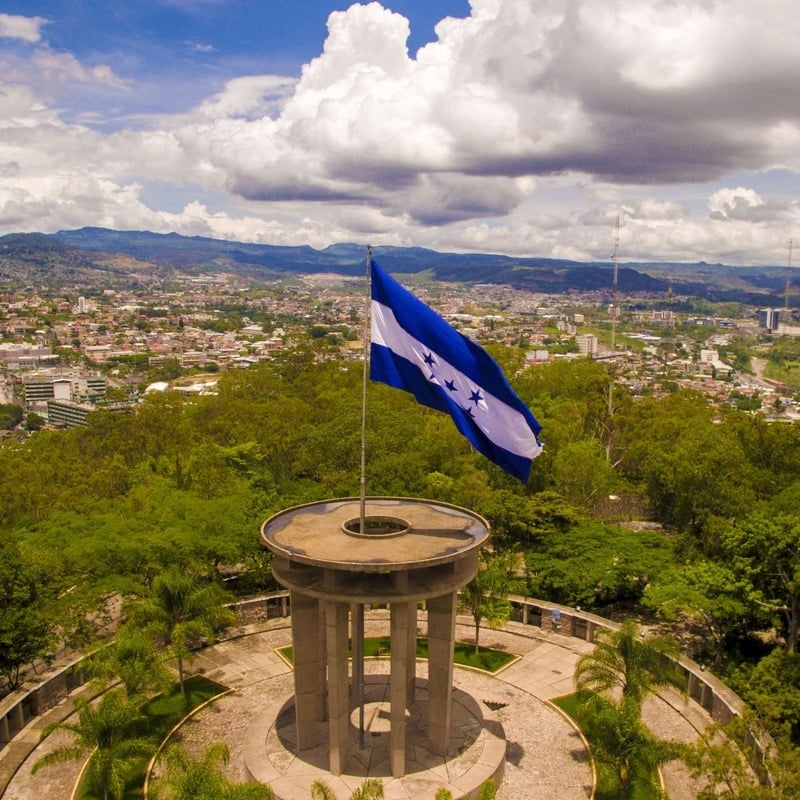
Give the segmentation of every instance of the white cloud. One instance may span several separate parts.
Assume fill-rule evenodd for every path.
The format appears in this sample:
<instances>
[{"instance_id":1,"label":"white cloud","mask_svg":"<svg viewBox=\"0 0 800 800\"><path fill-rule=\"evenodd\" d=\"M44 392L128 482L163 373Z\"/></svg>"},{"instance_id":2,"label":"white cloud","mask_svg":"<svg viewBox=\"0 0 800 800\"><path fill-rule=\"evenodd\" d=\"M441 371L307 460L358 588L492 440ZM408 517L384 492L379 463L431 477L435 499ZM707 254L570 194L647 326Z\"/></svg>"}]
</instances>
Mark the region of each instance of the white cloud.
<instances>
[{"instance_id":1,"label":"white cloud","mask_svg":"<svg viewBox=\"0 0 800 800\"><path fill-rule=\"evenodd\" d=\"M709 200L709 208L712 219L723 221L733 220L751 222L767 222L785 218L789 208L786 203L775 201L766 201L755 191L741 187L733 189L722 189L713 194Z\"/></svg>"},{"instance_id":2,"label":"white cloud","mask_svg":"<svg viewBox=\"0 0 800 800\"><path fill-rule=\"evenodd\" d=\"M26 52L0 50L0 143L0 229L50 229L88 224L166 229L261 241L322 244L369 235L374 242L584 258L608 258L614 216L622 208L626 256L633 258L716 260L714 253L766 261L799 221L796 170L800 169L800 16L793 12L794 0L765 0L754 15L750 0L605 0L471 0L471 17L443 20L436 28L438 38L412 57L407 50L408 21L374 2L331 13L321 54L304 66L299 80L271 75L243 75L230 80L195 107L106 134L74 121L99 119L74 105L83 87L101 87L122 118L128 85L110 65L87 66L71 55L38 45ZM173 184L185 200L178 211L164 211L153 198L164 183ZM771 173L790 174L790 189L770 190ZM37 45L42 18L25 19L31 43ZM0 14L0 36L11 24ZM69 115L55 109L67 98Z\"/></svg>"},{"instance_id":3,"label":"white cloud","mask_svg":"<svg viewBox=\"0 0 800 800\"><path fill-rule=\"evenodd\" d=\"M235 78L227 82L223 91L206 99L198 108L199 114L215 119L237 118L254 119L264 116L273 116L281 107L294 90L296 81L282 76L258 75Z\"/></svg>"},{"instance_id":4,"label":"white cloud","mask_svg":"<svg viewBox=\"0 0 800 800\"><path fill-rule=\"evenodd\" d=\"M49 21L45 18L41 17L30 17L0 13L0 38L5 38L18 39L30 43L35 43L41 40L41 27Z\"/></svg>"}]
</instances>

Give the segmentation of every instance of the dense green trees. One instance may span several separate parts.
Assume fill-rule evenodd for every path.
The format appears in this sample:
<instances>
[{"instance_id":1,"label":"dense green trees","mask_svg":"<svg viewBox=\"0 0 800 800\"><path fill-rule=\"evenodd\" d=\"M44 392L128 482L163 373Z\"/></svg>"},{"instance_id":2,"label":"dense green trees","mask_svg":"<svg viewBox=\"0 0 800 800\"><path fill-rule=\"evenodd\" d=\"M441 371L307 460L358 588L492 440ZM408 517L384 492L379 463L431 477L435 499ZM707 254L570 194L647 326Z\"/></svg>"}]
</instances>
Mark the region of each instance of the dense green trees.
<instances>
[{"instance_id":1,"label":"dense green trees","mask_svg":"<svg viewBox=\"0 0 800 800\"><path fill-rule=\"evenodd\" d=\"M603 365L586 359L521 369L520 351L497 346L495 355L508 365L516 389L542 422L545 448L524 487L471 450L447 417L417 405L410 396L381 385L368 386L367 443L367 491L371 494L424 496L471 507L491 521L494 553L517 554L527 593L557 602L598 609L643 603L679 624L690 619L705 629L706 656L722 670L750 647L754 634L790 652L798 650L797 532L800 528L800 424L769 424L758 415L714 408L700 394L684 391L635 401L611 379ZM360 364L340 360L308 341L255 368L220 373L217 396L185 398L175 393L147 395L132 414L93 413L85 429L36 432L24 441L9 439L0 443L0 536L16 570L0 571L0 656L12 684L17 669L53 650L55 637L77 643L91 640L96 626L105 623L109 598L145 596L158 576L173 569L200 574L213 584L224 574L239 573L250 592L271 586L257 535L260 522L274 512L297 503L359 493ZM658 530L633 530L615 525L635 516L665 526ZM31 633L32 642L13 634L23 629Z\"/></svg>"},{"instance_id":2,"label":"dense green trees","mask_svg":"<svg viewBox=\"0 0 800 800\"><path fill-rule=\"evenodd\" d=\"M37 562L23 554L11 536L0 534L0 547L3 557L0 561L0 670L1 688L7 691L15 689L19 685L21 668L40 658L46 658L55 648L57 640L56 634L58 621L54 613L58 582L57 576L51 572L46 563Z\"/></svg>"},{"instance_id":3,"label":"dense green trees","mask_svg":"<svg viewBox=\"0 0 800 800\"><path fill-rule=\"evenodd\" d=\"M0 429L10 430L16 427L22 420L23 416L23 412L20 406L13 404L0 404Z\"/></svg>"}]
</instances>

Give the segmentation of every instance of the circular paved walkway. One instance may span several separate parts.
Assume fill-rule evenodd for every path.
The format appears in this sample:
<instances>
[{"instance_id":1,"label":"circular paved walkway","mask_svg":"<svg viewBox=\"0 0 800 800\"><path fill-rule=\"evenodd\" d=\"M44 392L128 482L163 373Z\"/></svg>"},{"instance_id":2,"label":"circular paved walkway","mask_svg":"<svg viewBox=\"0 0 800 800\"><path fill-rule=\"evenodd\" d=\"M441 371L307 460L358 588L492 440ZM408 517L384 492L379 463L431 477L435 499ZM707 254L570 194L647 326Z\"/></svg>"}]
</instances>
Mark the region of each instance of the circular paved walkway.
<instances>
[{"instance_id":1,"label":"circular paved walkway","mask_svg":"<svg viewBox=\"0 0 800 800\"><path fill-rule=\"evenodd\" d=\"M572 677L576 660L593 646L581 640L510 622L501 630L481 630L481 644L507 650L522 657L494 678L457 667L453 683L495 710L506 731L507 747L505 778L498 794L499 800L582 800L591 796L592 776L585 748L578 734L547 700L573 691ZM232 752L228 769L233 780L244 780L244 735L265 703L290 696L292 685L290 669L274 650L290 642L289 620L273 620L267 626L253 627L198 654L192 667L236 691L219 699L187 723L179 733L187 748L198 751L214 741L225 741ZM69 798L80 765L57 765L30 775L30 767L39 756L70 739L59 731L42 742L20 768L3 795L3 800L38 800L42 798ZM660 737L692 742L711 719L695 701L686 701L675 692L647 700L643 717ZM684 766L675 762L664 770L665 787L671 800L692 800L698 791ZM366 636L385 634L388 616L375 611L367 621ZM458 626L457 639L470 641L475 632L465 618ZM387 661L368 661L369 674L383 674L389 670ZM418 661L418 677L426 678L427 663ZM408 795L386 793L387 800ZM436 772L424 779L441 779Z\"/></svg>"}]
</instances>

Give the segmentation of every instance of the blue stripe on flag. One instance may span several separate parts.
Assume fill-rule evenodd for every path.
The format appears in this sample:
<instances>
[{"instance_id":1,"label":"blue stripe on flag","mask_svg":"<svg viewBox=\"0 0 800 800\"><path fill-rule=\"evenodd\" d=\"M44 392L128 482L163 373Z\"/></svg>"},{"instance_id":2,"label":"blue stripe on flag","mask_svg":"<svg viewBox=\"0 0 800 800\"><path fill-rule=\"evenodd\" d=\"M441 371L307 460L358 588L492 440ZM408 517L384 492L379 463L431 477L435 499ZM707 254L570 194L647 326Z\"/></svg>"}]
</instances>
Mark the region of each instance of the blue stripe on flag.
<instances>
[{"instance_id":1,"label":"blue stripe on flag","mask_svg":"<svg viewBox=\"0 0 800 800\"><path fill-rule=\"evenodd\" d=\"M527 481L532 461L542 450L537 438L540 427L535 418L514 392L496 362L481 348L458 332L436 313L397 283L372 261L372 330L370 378L412 393L418 402L451 415L458 429L476 449L499 466L522 481Z\"/></svg>"}]
</instances>

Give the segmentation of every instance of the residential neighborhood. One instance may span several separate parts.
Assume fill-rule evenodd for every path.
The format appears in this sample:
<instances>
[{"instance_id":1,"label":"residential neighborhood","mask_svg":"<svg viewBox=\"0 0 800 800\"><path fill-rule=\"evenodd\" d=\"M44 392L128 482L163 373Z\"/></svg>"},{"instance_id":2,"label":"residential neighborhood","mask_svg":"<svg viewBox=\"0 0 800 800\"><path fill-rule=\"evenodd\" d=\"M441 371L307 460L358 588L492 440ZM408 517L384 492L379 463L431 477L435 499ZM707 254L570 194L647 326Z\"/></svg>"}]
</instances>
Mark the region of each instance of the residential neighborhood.
<instances>
[{"instance_id":1,"label":"residential neighborhood","mask_svg":"<svg viewBox=\"0 0 800 800\"><path fill-rule=\"evenodd\" d=\"M177 276L126 290L98 289L91 294L84 287L21 291L0 295L0 401L18 404L54 428L83 424L94 409L127 410L148 391L177 391L186 394L213 393L219 371L247 367L303 344L314 346L318 358L363 359L365 297L363 279L330 274L316 274L259 284L235 275ZM791 388L762 374L765 361L756 356L775 336L793 336L800 330L780 321L784 309L741 307L739 316L696 315L679 310L689 306L691 299L640 294L621 297L615 314L610 291L546 295L495 284L423 283L410 288L462 332L484 346L495 344L523 348L526 366L558 359L593 358L604 362L618 384L626 386L634 397L692 388L718 403L760 409L770 417L794 418L795 400Z\"/></svg>"}]
</instances>

